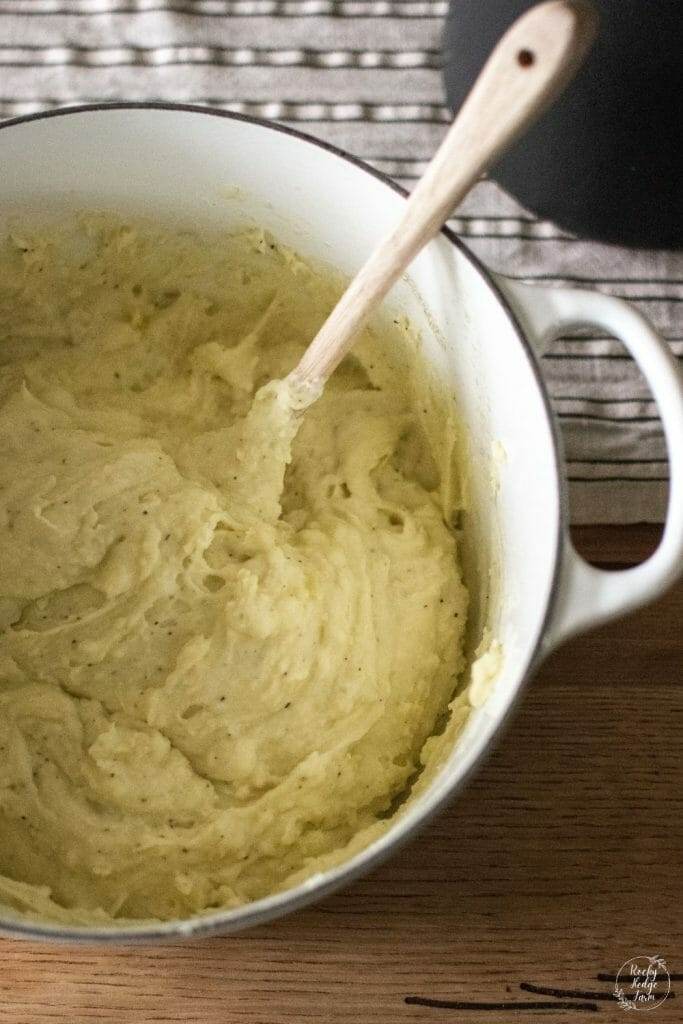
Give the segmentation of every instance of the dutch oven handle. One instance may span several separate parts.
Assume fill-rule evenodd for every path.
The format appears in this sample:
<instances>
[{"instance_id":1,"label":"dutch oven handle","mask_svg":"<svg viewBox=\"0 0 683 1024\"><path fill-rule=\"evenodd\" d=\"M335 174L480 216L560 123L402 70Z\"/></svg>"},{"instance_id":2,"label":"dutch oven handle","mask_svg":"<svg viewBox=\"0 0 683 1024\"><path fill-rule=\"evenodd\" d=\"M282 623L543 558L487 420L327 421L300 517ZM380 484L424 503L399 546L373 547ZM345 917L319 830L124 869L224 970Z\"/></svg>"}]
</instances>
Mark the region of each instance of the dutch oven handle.
<instances>
[{"instance_id":1,"label":"dutch oven handle","mask_svg":"<svg viewBox=\"0 0 683 1024\"><path fill-rule=\"evenodd\" d=\"M591 566L577 553L568 534L564 535L560 585L545 639L545 650L551 649L573 634L630 611L653 600L665 591L683 573L683 375L667 344L640 313L625 300L598 292L571 288L552 288L532 286L497 275L498 283L513 307L522 325L541 351L551 339L578 327L598 327L615 336L623 343L640 368L654 396L662 422L667 447L670 475L667 515L662 537L656 552L639 566L619 571L606 571Z\"/></svg>"}]
</instances>

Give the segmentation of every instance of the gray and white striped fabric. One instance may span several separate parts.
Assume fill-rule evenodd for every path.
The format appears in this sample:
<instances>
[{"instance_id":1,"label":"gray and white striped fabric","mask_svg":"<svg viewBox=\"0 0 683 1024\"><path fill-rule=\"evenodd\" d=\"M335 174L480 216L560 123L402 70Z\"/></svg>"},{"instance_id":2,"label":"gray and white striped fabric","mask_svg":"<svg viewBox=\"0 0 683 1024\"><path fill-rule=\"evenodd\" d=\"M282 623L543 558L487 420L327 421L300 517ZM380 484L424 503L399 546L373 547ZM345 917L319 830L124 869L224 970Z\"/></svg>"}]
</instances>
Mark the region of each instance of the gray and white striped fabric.
<instances>
[{"instance_id":1,"label":"gray and white striped fabric","mask_svg":"<svg viewBox=\"0 0 683 1024\"><path fill-rule=\"evenodd\" d=\"M450 121L443 99L439 49L446 2L440 0L63 0L0 0L0 118L89 101L166 100L200 103L284 121L351 151L411 188ZM580 332L554 341L544 361L546 375L565 434L575 523L660 521L665 507L667 468L663 438L654 404L633 362L612 338ZM491 182L482 182L465 202L451 224L489 265L521 279L593 286L634 301L668 339L676 355L683 358L683 254L632 251L579 241L527 212Z\"/></svg>"}]
</instances>

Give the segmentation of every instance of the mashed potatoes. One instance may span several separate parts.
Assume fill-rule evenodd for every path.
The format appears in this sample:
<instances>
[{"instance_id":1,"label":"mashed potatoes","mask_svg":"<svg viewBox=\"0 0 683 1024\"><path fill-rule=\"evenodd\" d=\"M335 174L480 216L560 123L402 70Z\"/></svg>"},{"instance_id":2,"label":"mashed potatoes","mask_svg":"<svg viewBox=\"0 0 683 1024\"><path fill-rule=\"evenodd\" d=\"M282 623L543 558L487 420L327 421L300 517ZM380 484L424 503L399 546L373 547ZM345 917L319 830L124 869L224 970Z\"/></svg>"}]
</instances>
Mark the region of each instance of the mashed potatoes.
<instances>
[{"instance_id":1,"label":"mashed potatoes","mask_svg":"<svg viewBox=\"0 0 683 1024\"><path fill-rule=\"evenodd\" d=\"M0 262L0 899L21 912L73 923L184 916L259 898L338 861L374 838L421 763L421 753L457 687L466 605L450 523L454 505L447 424L432 432L417 380L415 342L401 323L375 326L337 372L322 398L297 425L287 411L281 387L257 388L289 371L338 296L338 285L259 231L213 240L97 215L34 234L17 232L2 245Z\"/></svg>"}]
</instances>

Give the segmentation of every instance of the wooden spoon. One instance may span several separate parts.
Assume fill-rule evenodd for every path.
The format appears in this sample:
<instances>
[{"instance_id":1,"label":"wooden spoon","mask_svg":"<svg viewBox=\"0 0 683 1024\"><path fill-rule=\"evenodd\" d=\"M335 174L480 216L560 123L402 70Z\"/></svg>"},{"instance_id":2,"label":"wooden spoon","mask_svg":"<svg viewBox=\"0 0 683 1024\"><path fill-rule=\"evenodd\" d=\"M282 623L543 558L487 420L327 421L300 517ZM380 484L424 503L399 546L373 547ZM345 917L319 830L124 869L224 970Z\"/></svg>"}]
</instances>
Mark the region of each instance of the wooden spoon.
<instances>
[{"instance_id":1,"label":"wooden spoon","mask_svg":"<svg viewBox=\"0 0 683 1024\"><path fill-rule=\"evenodd\" d=\"M441 145L408 200L396 227L382 240L359 271L287 380L301 410L317 399L330 376L352 346L362 326L423 247L436 235L450 214L482 174L561 92L577 69L593 41L597 28L597 14L587 0L549 0L530 9L513 24L496 46Z\"/></svg>"}]
</instances>

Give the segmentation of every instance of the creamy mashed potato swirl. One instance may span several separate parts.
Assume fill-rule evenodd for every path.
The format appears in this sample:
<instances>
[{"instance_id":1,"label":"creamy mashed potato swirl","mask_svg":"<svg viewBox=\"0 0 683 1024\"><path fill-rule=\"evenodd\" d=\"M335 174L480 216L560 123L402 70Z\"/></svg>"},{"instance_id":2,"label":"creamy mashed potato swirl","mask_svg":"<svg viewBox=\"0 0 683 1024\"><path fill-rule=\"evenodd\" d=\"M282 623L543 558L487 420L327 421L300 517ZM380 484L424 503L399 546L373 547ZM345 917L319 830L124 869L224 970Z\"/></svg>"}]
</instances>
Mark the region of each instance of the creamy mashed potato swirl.
<instances>
[{"instance_id":1,"label":"creamy mashed potato swirl","mask_svg":"<svg viewBox=\"0 0 683 1024\"><path fill-rule=\"evenodd\" d=\"M290 414L282 385L260 386L287 374L339 294L339 284L258 231L218 239L95 215L38 232L16 232L1 246L0 261L0 899L21 912L71 923L182 917L259 898L342 859L381 832L394 802L419 769L423 749L453 695L461 665L466 602L452 529L451 473L430 434L418 395L415 342L400 323L372 327L299 425Z\"/></svg>"}]
</instances>

